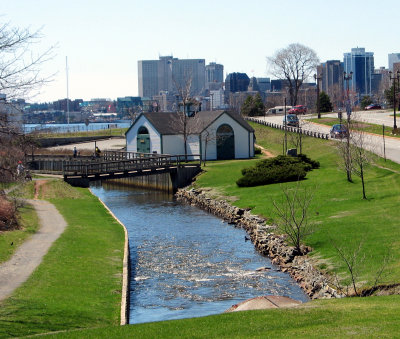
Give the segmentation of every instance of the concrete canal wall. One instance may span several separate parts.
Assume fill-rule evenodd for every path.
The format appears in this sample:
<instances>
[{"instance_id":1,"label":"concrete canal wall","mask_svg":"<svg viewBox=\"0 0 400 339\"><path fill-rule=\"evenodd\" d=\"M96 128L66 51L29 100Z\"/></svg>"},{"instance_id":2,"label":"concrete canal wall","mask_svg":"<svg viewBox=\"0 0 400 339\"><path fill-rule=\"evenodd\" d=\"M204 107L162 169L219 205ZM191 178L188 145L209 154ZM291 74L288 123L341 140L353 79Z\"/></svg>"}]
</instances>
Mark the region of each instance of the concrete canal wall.
<instances>
[{"instance_id":1,"label":"concrete canal wall","mask_svg":"<svg viewBox=\"0 0 400 339\"><path fill-rule=\"evenodd\" d=\"M306 247L303 248L304 255L297 255L294 248L287 245L285 241L285 236L277 235L272 232L277 228L273 226L266 225L264 219L251 214L250 211L233 206L223 200L214 200L207 196L207 193L200 190L192 189L180 189L176 194L178 200L191 204L222 218L226 221L237 226L245 229L258 252L271 258L273 264L278 265L283 272L288 272L291 276L312 299L333 298L342 297L337 291L330 287L327 278L314 268L306 254L312 249Z\"/></svg>"},{"instance_id":2,"label":"concrete canal wall","mask_svg":"<svg viewBox=\"0 0 400 339\"><path fill-rule=\"evenodd\" d=\"M195 176L201 171L200 167L194 166L192 167L185 167L173 169L167 172L130 177L115 179L109 179L106 181L126 185L131 185L137 187L148 189L154 189L172 193L175 193L178 189L186 186L190 184Z\"/></svg>"}]
</instances>

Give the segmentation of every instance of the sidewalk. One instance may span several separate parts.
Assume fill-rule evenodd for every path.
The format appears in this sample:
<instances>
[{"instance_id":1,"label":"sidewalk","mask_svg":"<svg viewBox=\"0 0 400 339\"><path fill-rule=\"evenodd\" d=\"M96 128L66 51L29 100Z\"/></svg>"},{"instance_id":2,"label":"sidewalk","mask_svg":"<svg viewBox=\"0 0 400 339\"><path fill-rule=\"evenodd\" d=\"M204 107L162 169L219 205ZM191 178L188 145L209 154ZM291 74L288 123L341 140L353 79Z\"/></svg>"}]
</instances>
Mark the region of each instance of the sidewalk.
<instances>
[{"instance_id":1,"label":"sidewalk","mask_svg":"<svg viewBox=\"0 0 400 339\"><path fill-rule=\"evenodd\" d=\"M21 245L8 262L0 264L0 301L4 300L12 294L18 287L24 283L39 265L53 243L63 232L67 225L66 222L54 205L46 201L40 200L29 200L26 201L33 205L38 215L40 224L40 229L28 240Z\"/></svg>"}]
</instances>

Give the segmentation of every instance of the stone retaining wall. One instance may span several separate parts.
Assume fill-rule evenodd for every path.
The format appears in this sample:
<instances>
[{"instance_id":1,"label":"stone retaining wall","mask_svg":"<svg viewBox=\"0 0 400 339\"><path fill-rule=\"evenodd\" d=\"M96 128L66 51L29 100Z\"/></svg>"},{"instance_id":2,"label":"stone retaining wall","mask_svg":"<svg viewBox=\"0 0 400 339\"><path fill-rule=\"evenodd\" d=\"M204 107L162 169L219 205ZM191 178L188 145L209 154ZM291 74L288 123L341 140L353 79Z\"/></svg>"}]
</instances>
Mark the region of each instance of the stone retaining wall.
<instances>
[{"instance_id":1,"label":"stone retaining wall","mask_svg":"<svg viewBox=\"0 0 400 339\"><path fill-rule=\"evenodd\" d=\"M297 255L294 248L287 245L285 241L285 236L273 234L275 227L266 225L264 219L257 216L253 215L247 210L236 207L223 200L215 200L208 197L206 193L195 189L180 189L176 194L177 199L198 207L221 218L230 223L238 227L244 228L247 232L256 249L262 254L271 258L273 264L278 265L283 272L288 272L291 276L309 296L312 299L332 298L343 297L335 290L329 286L326 277L313 267L307 255ZM310 251L310 248L304 247L304 252Z\"/></svg>"}]
</instances>

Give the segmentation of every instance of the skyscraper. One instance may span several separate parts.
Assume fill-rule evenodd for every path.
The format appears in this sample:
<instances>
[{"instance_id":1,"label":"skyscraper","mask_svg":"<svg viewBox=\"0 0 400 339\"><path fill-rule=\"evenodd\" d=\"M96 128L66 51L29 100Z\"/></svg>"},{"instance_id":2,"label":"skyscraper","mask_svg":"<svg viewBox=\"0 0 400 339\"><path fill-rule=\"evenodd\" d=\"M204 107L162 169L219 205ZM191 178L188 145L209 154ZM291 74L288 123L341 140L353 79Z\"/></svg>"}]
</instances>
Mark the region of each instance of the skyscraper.
<instances>
[{"instance_id":1,"label":"skyscraper","mask_svg":"<svg viewBox=\"0 0 400 339\"><path fill-rule=\"evenodd\" d=\"M166 91L170 93L177 93L179 88L185 87L186 83L191 79L191 95L200 95L205 89L205 59L182 59L174 58L171 56L162 56L157 60L142 60L138 61L138 77L139 97L152 97L160 94L161 91Z\"/></svg>"},{"instance_id":2,"label":"skyscraper","mask_svg":"<svg viewBox=\"0 0 400 339\"><path fill-rule=\"evenodd\" d=\"M223 81L223 76L224 66L221 64L217 64L214 62L210 62L206 67L206 83L214 83L212 82L218 83L222 83Z\"/></svg>"},{"instance_id":3,"label":"skyscraper","mask_svg":"<svg viewBox=\"0 0 400 339\"><path fill-rule=\"evenodd\" d=\"M360 95L371 95L372 89L372 75L374 71L374 52L365 52L365 48L352 48L350 53L344 53L344 71L347 73L353 72L352 78L349 82L349 88L353 91Z\"/></svg>"},{"instance_id":4,"label":"skyscraper","mask_svg":"<svg viewBox=\"0 0 400 339\"><path fill-rule=\"evenodd\" d=\"M228 74L225 80L225 86L226 92L236 92L247 91L250 80L246 73L231 73L229 74Z\"/></svg>"},{"instance_id":5,"label":"skyscraper","mask_svg":"<svg viewBox=\"0 0 400 339\"><path fill-rule=\"evenodd\" d=\"M270 78L257 78L257 82L260 90L262 92L270 91L271 89L271 82Z\"/></svg>"},{"instance_id":6,"label":"skyscraper","mask_svg":"<svg viewBox=\"0 0 400 339\"><path fill-rule=\"evenodd\" d=\"M392 54L388 54L388 67L390 71L393 71L393 64L396 63L400 62L400 53L390 53Z\"/></svg>"},{"instance_id":7,"label":"skyscraper","mask_svg":"<svg viewBox=\"0 0 400 339\"><path fill-rule=\"evenodd\" d=\"M322 64L318 68L318 75L320 78L322 74L321 87L322 91L328 93L333 90L337 88L338 91L341 91L343 88L343 63L339 60L329 60Z\"/></svg>"}]
</instances>

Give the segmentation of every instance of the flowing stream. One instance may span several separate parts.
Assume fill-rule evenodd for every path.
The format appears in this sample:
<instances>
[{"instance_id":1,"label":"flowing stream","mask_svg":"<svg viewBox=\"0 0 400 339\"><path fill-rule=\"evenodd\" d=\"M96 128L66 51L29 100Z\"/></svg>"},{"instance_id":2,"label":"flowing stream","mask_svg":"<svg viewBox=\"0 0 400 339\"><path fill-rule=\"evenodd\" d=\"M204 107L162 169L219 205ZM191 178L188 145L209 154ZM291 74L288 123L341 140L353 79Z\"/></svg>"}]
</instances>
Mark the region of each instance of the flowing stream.
<instances>
[{"instance_id":1,"label":"flowing stream","mask_svg":"<svg viewBox=\"0 0 400 339\"><path fill-rule=\"evenodd\" d=\"M170 194L103 183L102 186L95 186L91 188L127 227L130 241L131 267L130 296L130 323L136 323L202 316L221 313L233 305L249 298L265 295L284 295L303 302L309 300L288 274L281 272L265 257L257 253L250 241L245 241L245 231L228 224L220 219L195 207L179 203ZM269 267L267 271L255 271L261 267Z\"/></svg>"}]
</instances>

